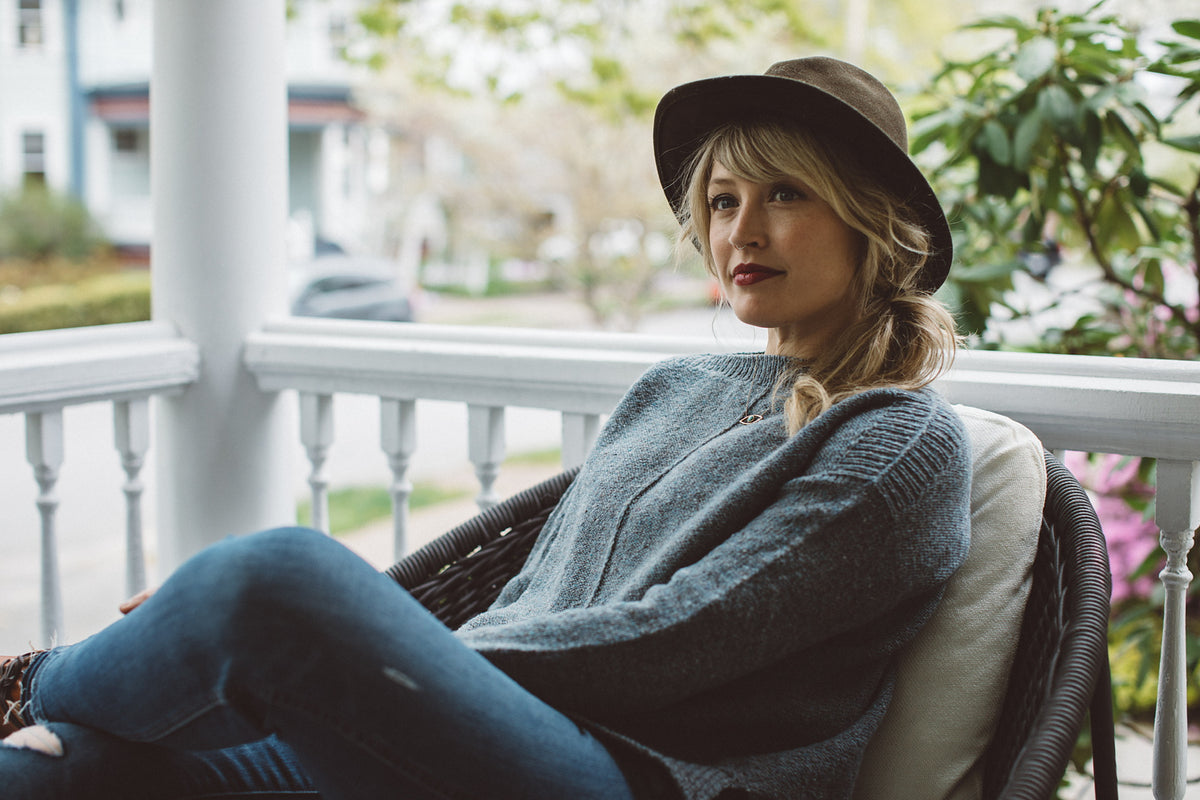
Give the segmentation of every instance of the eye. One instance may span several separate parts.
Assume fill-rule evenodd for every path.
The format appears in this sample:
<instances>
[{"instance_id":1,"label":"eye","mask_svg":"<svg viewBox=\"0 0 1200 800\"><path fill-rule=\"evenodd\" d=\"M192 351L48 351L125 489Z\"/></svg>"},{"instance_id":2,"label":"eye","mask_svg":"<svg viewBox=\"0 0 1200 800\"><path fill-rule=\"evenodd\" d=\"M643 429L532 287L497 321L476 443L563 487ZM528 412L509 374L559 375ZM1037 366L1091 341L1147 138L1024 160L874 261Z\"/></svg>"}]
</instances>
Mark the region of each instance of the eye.
<instances>
[{"instance_id":1,"label":"eye","mask_svg":"<svg viewBox=\"0 0 1200 800\"><path fill-rule=\"evenodd\" d=\"M805 199L807 195L801 190L794 186L784 184L773 187L771 194L771 200L778 202L790 202Z\"/></svg>"},{"instance_id":2,"label":"eye","mask_svg":"<svg viewBox=\"0 0 1200 800\"><path fill-rule=\"evenodd\" d=\"M722 194L709 198L709 207L711 211L718 211L727 210L736 207L736 202L732 196L728 194Z\"/></svg>"}]
</instances>

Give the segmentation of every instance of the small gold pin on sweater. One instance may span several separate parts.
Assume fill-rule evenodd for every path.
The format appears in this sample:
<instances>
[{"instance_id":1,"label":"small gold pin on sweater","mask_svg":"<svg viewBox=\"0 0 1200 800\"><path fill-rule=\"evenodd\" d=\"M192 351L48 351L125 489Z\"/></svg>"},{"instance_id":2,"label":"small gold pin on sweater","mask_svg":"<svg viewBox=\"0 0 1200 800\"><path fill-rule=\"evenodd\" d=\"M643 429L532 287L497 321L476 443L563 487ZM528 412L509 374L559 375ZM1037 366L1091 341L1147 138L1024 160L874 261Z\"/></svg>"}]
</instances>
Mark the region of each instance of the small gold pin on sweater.
<instances>
[{"instance_id":1,"label":"small gold pin on sweater","mask_svg":"<svg viewBox=\"0 0 1200 800\"><path fill-rule=\"evenodd\" d=\"M739 424L746 425L752 424L759 421L763 419L763 416L758 414L751 414L746 416L739 420Z\"/></svg>"}]
</instances>

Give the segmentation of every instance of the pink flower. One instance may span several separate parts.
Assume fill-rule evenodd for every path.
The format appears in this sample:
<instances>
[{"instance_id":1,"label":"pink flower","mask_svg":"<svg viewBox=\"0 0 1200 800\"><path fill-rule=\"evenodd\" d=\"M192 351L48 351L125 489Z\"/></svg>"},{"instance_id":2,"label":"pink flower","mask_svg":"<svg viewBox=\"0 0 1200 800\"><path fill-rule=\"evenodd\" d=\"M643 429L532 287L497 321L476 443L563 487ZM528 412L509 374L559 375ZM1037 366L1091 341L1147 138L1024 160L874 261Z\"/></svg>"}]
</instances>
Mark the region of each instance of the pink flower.
<instances>
[{"instance_id":1,"label":"pink flower","mask_svg":"<svg viewBox=\"0 0 1200 800\"><path fill-rule=\"evenodd\" d=\"M1148 499L1153 496L1154 488L1138 478L1141 459L1112 454L1092 454L1068 452L1063 461L1089 492L1105 535L1113 578L1112 601L1116 603L1126 599L1147 597L1155 586L1156 572L1134 577L1135 573L1158 547L1158 529L1152 519L1147 519L1143 513L1130 505L1129 499Z\"/></svg>"}]
</instances>

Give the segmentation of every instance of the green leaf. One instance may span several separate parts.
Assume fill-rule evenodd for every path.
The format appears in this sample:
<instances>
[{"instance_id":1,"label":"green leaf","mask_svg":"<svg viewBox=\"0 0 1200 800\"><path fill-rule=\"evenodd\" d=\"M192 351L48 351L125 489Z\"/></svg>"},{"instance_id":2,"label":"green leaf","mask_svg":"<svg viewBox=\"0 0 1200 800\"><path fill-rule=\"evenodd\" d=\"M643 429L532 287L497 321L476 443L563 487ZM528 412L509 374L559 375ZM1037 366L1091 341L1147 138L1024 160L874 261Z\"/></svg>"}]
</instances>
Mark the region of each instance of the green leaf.
<instances>
[{"instance_id":1,"label":"green leaf","mask_svg":"<svg viewBox=\"0 0 1200 800\"><path fill-rule=\"evenodd\" d=\"M1058 51L1056 44L1050 39L1043 37L1039 37L1030 40L1020 47L1014 61L1014 69L1019 77L1028 83L1033 82L1047 73L1054 66Z\"/></svg>"},{"instance_id":2,"label":"green leaf","mask_svg":"<svg viewBox=\"0 0 1200 800\"><path fill-rule=\"evenodd\" d=\"M1046 171L1045 183L1042 189L1041 196L1042 214L1058 211L1062 191L1063 179L1063 172L1057 166Z\"/></svg>"},{"instance_id":3,"label":"green leaf","mask_svg":"<svg viewBox=\"0 0 1200 800\"><path fill-rule=\"evenodd\" d=\"M987 149L992 159L997 163L1004 166L1010 166L1012 162L1012 149L1007 130L997 121L993 119L984 124L983 133Z\"/></svg>"},{"instance_id":4,"label":"green leaf","mask_svg":"<svg viewBox=\"0 0 1200 800\"><path fill-rule=\"evenodd\" d=\"M1189 38L1200 39L1200 20L1180 20L1173 23L1171 27L1176 33Z\"/></svg>"},{"instance_id":5,"label":"green leaf","mask_svg":"<svg viewBox=\"0 0 1200 800\"><path fill-rule=\"evenodd\" d=\"M1042 233L1045 226L1045 222L1044 213L1035 212L1028 216L1022 226L1021 241L1024 248L1035 248L1041 250Z\"/></svg>"},{"instance_id":6,"label":"green leaf","mask_svg":"<svg viewBox=\"0 0 1200 800\"><path fill-rule=\"evenodd\" d=\"M1148 177L1144 170L1139 167L1135 167L1130 171L1129 180L1130 189L1137 198L1145 198L1149 192L1150 182Z\"/></svg>"},{"instance_id":7,"label":"green leaf","mask_svg":"<svg viewBox=\"0 0 1200 800\"><path fill-rule=\"evenodd\" d=\"M1181 185L1171 180L1160 176L1154 177L1152 175L1151 180L1152 185L1161 188L1170 194L1181 198L1185 193Z\"/></svg>"},{"instance_id":8,"label":"green leaf","mask_svg":"<svg viewBox=\"0 0 1200 800\"><path fill-rule=\"evenodd\" d=\"M1061 31L1066 37L1076 39L1089 39L1095 36L1102 36L1119 35L1120 31L1113 26L1102 22L1083 21L1070 23L1062 26Z\"/></svg>"},{"instance_id":9,"label":"green leaf","mask_svg":"<svg viewBox=\"0 0 1200 800\"><path fill-rule=\"evenodd\" d=\"M1029 25L1022 19L1014 15L1003 15L999 16L987 18L965 26L964 29L994 29L999 28L1020 31L1025 31L1029 29Z\"/></svg>"},{"instance_id":10,"label":"green leaf","mask_svg":"<svg viewBox=\"0 0 1200 800\"><path fill-rule=\"evenodd\" d=\"M1102 86L1115 79L1123 73L1124 67L1122 60L1108 49L1099 43L1087 42L1079 42L1071 53L1070 64L1081 77Z\"/></svg>"},{"instance_id":11,"label":"green leaf","mask_svg":"<svg viewBox=\"0 0 1200 800\"><path fill-rule=\"evenodd\" d=\"M1025 185L1025 176L1015 172L1011 169L996 163L989 158L985 157L979 159L979 191L985 194L993 195L1007 199L1012 199L1018 190Z\"/></svg>"},{"instance_id":12,"label":"green leaf","mask_svg":"<svg viewBox=\"0 0 1200 800\"><path fill-rule=\"evenodd\" d=\"M1033 161L1034 155L1034 147L1041 133L1043 126L1043 117L1036 107L1023 116L1015 133L1013 145L1013 158L1012 163L1015 169L1023 172L1028 170Z\"/></svg>"},{"instance_id":13,"label":"green leaf","mask_svg":"<svg viewBox=\"0 0 1200 800\"><path fill-rule=\"evenodd\" d=\"M1070 93L1062 86L1055 84L1050 84L1040 91L1037 98L1037 105L1038 109L1057 131L1065 137L1070 138L1078 132L1077 121L1077 110L1075 102Z\"/></svg>"},{"instance_id":14,"label":"green leaf","mask_svg":"<svg viewBox=\"0 0 1200 800\"><path fill-rule=\"evenodd\" d=\"M1111 111L1104 116L1104 121L1108 123L1112 137L1129 155L1140 158L1141 143L1137 136L1129 126L1122 114L1116 111Z\"/></svg>"},{"instance_id":15,"label":"green leaf","mask_svg":"<svg viewBox=\"0 0 1200 800\"><path fill-rule=\"evenodd\" d=\"M1200 153L1200 134L1163 139L1163 143L1175 148L1194 153Z\"/></svg>"},{"instance_id":16,"label":"green leaf","mask_svg":"<svg viewBox=\"0 0 1200 800\"><path fill-rule=\"evenodd\" d=\"M963 122L963 113L958 107L948 107L922 117L914 122L910 131L911 149L914 154L922 152L935 141L940 141L957 133L958 128Z\"/></svg>"},{"instance_id":17,"label":"green leaf","mask_svg":"<svg viewBox=\"0 0 1200 800\"><path fill-rule=\"evenodd\" d=\"M1107 251L1113 249L1133 251L1142 243L1142 238L1130 209L1114 194L1104 199L1096 216L1096 236L1099 246Z\"/></svg>"},{"instance_id":18,"label":"green leaf","mask_svg":"<svg viewBox=\"0 0 1200 800\"><path fill-rule=\"evenodd\" d=\"M1019 271L1022 267L1021 262L1015 259L1001 262L989 263L982 263L971 265L962 264L956 265L953 273L955 281L962 284L987 283L1009 278L1014 271Z\"/></svg>"},{"instance_id":19,"label":"green leaf","mask_svg":"<svg viewBox=\"0 0 1200 800\"><path fill-rule=\"evenodd\" d=\"M1142 273L1145 285L1161 294L1164 290L1165 286L1165 279L1163 274L1161 261L1157 259L1151 259L1146 264L1145 268Z\"/></svg>"},{"instance_id":20,"label":"green leaf","mask_svg":"<svg viewBox=\"0 0 1200 800\"><path fill-rule=\"evenodd\" d=\"M1132 107L1133 112L1147 129L1151 131L1154 135L1158 135L1161 130L1161 123L1151 109L1143 102L1136 102Z\"/></svg>"},{"instance_id":21,"label":"green leaf","mask_svg":"<svg viewBox=\"0 0 1200 800\"><path fill-rule=\"evenodd\" d=\"M1103 142L1103 126L1100 118L1093 109L1087 109L1083 116L1083 138L1080 144L1082 164L1090 172L1094 171Z\"/></svg>"}]
</instances>

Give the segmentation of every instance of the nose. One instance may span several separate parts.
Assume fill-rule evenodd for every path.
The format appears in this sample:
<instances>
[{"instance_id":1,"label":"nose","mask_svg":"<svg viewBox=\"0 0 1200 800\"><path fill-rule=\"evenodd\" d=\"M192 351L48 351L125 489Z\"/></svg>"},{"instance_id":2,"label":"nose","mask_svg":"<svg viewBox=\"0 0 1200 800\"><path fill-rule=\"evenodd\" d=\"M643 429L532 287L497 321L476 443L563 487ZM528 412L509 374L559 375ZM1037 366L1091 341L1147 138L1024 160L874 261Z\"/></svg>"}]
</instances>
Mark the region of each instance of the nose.
<instances>
[{"instance_id":1,"label":"nose","mask_svg":"<svg viewBox=\"0 0 1200 800\"><path fill-rule=\"evenodd\" d=\"M729 232L729 242L736 250L742 250L753 247L762 248L766 243L766 234L762 210L749 203L744 203L738 210L738 214Z\"/></svg>"}]
</instances>

